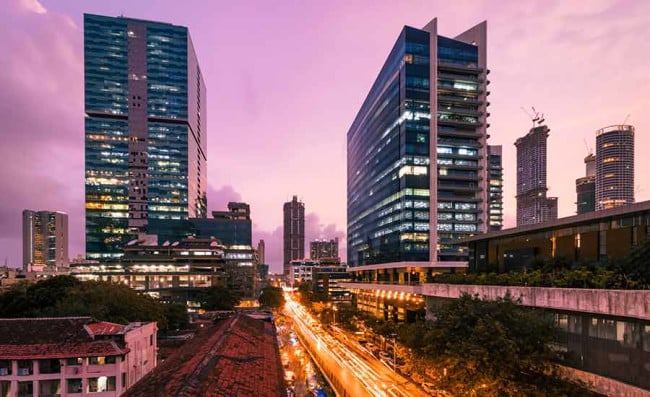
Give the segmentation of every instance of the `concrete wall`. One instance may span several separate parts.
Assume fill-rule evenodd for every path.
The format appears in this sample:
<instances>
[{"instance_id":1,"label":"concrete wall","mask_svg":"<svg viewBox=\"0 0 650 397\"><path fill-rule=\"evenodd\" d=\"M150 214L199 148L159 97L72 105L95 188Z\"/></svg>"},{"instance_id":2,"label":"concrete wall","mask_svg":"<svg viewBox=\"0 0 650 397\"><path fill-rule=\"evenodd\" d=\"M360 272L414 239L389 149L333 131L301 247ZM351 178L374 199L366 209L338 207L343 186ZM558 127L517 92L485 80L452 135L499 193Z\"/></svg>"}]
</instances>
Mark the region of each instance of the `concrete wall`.
<instances>
[{"instance_id":1,"label":"concrete wall","mask_svg":"<svg viewBox=\"0 0 650 397\"><path fill-rule=\"evenodd\" d=\"M592 390L607 396L628 397L650 397L650 391L649 391L608 378L569 367L560 366L561 373L566 376L573 379L577 379L583 382Z\"/></svg>"},{"instance_id":2,"label":"concrete wall","mask_svg":"<svg viewBox=\"0 0 650 397\"><path fill-rule=\"evenodd\" d=\"M612 290L590 289L558 288L467 285L439 284L424 284L421 288L421 293L426 296L430 296L446 298L458 298L462 293L475 294L490 299L502 297L509 291L515 298L521 297L523 305L544 308L615 316L650 320L650 290Z\"/></svg>"}]
</instances>

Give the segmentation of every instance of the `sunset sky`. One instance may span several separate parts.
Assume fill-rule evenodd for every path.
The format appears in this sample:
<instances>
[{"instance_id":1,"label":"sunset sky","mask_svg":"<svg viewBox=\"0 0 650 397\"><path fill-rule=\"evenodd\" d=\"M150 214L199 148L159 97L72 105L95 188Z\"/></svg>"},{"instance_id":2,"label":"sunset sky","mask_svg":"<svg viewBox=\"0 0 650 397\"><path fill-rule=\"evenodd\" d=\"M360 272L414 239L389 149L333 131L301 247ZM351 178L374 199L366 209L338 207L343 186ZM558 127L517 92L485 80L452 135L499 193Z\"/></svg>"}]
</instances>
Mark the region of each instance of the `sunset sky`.
<instances>
[{"instance_id":1,"label":"sunset sky","mask_svg":"<svg viewBox=\"0 0 650 397\"><path fill-rule=\"evenodd\" d=\"M281 270L282 204L296 194L306 204L308 238L344 238L346 226L346 132L404 24L420 28L437 16L439 33L451 37L482 21L488 20L488 66L490 70L490 143L504 145L506 226L514 226L515 140L526 133L532 124L520 107L533 107L545 114L550 131L548 154L549 196L558 196L560 217L575 213L575 179L584 175L583 157L595 146L595 130L625 121L636 126L636 201L650 199L650 157L641 149L650 148L650 1L432 1L326 0L318 1L65 1L7 0L0 15L0 137L0 187L0 264L22 265L21 213L24 208L66 211L70 217L70 257L84 253L83 12L161 21L189 27L207 86L209 209L222 209L230 199L250 202L254 226L253 240L265 239L271 271Z\"/></svg>"}]
</instances>

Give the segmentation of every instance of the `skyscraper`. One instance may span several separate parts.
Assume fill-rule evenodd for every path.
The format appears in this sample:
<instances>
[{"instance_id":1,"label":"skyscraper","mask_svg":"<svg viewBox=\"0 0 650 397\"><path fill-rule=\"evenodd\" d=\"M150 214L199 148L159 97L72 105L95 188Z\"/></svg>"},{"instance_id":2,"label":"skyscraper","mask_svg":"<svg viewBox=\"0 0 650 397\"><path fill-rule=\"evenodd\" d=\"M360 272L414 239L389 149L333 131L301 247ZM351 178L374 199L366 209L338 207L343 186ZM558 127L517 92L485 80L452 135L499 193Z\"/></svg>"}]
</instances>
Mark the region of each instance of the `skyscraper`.
<instances>
[{"instance_id":1,"label":"skyscraper","mask_svg":"<svg viewBox=\"0 0 650 397\"><path fill-rule=\"evenodd\" d=\"M502 155L502 145L488 145L488 151L489 199L489 231L496 231L501 230L503 223L503 178Z\"/></svg>"},{"instance_id":2,"label":"skyscraper","mask_svg":"<svg viewBox=\"0 0 650 397\"><path fill-rule=\"evenodd\" d=\"M324 258L339 258L338 249L338 238L328 240L315 240L310 242L310 259L314 260L318 260Z\"/></svg>"},{"instance_id":3,"label":"skyscraper","mask_svg":"<svg viewBox=\"0 0 650 397\"><path fill-rule=\"evenodd\" d=\"M515 143L517 151L517 226L538 223L557 218L557 197L547 198L547 140L550 129L545 125L533 126L525 136L518 139Z\"/></svg>"},{"instance_id":4,"label":"skyscraper","mask_svg":"<svg viewBox=\"0 0 650 397\"><path fill-rule=\"evenodd\" d=\"M614 125L597 130L596 145L596 210L609 209L634 203L634 127L630 125Z\"/></svg>"},{"instance_id":5,"label":"skyscraper","mask_svg":"<svg viewBox=\"0 0 650 397\"><path fill-rule=\"evenodd\" d=\"M23 213L22 230L23 228L23 267L26 271L29 264L45 266L52 270L63 267L67 267L69 263L68 248L68 215L62 212L38 211L38 212L25 209Z\"/></svg>"},{"instance_id":6,"label":"skyscraper","mask_svg":"<svg viewBox=\"0 0 650 397\"><path fill-rule=\"evenodd\" d=\"M585 176L577 179L576 181L577 207L577 213L580 214L595 211L595 194L596 190L595 186L596 174L596 158L593 154L589 154L584 160L586 168Z\"/></svg>"},{"instance_id":7,"label":"skyscraper","mask_svg":"<svg viewBox=\"0 0 650 397\"><path fill-rule=\"evenodd\" d=\"M487 98L486 21L453 38L438 35L437 19L433 19L422 30L405 25L347 134L348 156L347 195L348 265L353 266L418 262L418 266L442 266L467 259L467 251L452 244L458 239L473 234L487 231L488 206L487 169Z\"/></svg>"},{"instance_id":8,"label":"skyscraper","mask_svg":"<svg viewBox=\"0 0 650 397\"><path fill-rule=\"evenodd\" d=\"M285 203L283 208L284 222L284 233L283 237L284 245L284 260L283 265L284 275L288 278L290 271L290 262L293 260L299 260L305 258L304 245L305 247L305 210L304 203L298 201L297 196L293 196L292 201Z\"/></svg>"},{"instance_id":9,"label":"skyscraper","mask_svg":"<svg viewBox=\"0 0 650 397\"><path fill-rule=\"evenodd\" d=\"M128 234L145 231L149 221L157 219L181 219L205 217L207 212L206 193L206 90L191 39L187 28L164 23L125 18L84 14L85 93L85 130L86 250L88 258L103 258L121 256L120 247L132 237Z\"/></svg>"}]
</instances>

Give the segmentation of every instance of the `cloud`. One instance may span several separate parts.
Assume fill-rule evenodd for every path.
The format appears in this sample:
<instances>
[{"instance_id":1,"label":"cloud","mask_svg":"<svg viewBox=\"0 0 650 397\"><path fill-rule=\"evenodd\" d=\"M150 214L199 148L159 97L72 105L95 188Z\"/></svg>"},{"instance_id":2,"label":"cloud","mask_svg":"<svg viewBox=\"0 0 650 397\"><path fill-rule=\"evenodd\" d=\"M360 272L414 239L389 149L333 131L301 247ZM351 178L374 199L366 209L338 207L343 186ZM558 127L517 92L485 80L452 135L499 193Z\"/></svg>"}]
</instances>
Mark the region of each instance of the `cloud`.
<instances>
[{"instance_id":1,"label":"cloud","mask_svg":"<svg viewBox=\"0 0 650 397\"><path fill-rule=\"evenodd\" d=\"M48 10L37 0L18 0L16 3L18 9L24 11L39 14L45 14Z\"/></svg>"},{"instance_id":2,"label":"cloud","mask_svg":"<svg viewBox=\"0 0 650 397\"><path fill-rule=\"evenodd\" d=\"M3 39L0 43L0 52L6 55L0 58L0 117L3 121L2 128L3 142L0 146L0 156L6 166L0 168L0 178L3 182L0 216L0 258L7 257L10 265L18 266L22 263L20 243L21 215L23 209L46 210L59 210L69 213L70 255L84 251L83 224L84 185L83 180L83 84L82 41L80 31L67 16L49 12L36 0L15 0L0 17L0 24L3 28Z\"/></svg>"},{"instance_id":3,"label":"cloud","mask_svg":"<svg viewBox=\"0 0 650 397\"><path fill-rule=\"evenodd\" d=\"M207 195L209 212L214 211L226 210L228 202L241 202L242 198L241 194L236 191L233 186L227 185L222 186L217 189L214 188L210 185L208 185Z\"/></svg>"}]
</instances>

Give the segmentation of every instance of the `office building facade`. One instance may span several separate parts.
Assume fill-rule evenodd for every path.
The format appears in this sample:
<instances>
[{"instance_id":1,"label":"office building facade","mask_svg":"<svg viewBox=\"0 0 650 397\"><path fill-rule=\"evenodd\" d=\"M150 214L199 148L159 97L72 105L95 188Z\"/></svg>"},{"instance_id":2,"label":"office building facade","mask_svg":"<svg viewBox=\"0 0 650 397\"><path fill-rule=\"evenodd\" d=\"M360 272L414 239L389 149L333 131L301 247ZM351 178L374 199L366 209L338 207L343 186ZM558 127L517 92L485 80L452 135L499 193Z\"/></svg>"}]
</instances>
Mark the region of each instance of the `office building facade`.
<instances>
[{"instance_id":1,"label":"office building facade","mask_svg":"<svg viewBox=\"0 0 650 397\"><path fill-rule=\"evenodd\" d=\"M465 236L487 231L488 204L487 173L487 98L486 21L453 38L438 35L436 18L422 29L404 27L347 134L348 150L347 203L348 235L347 256L348 266L387 265L441 266L466 260L467 252L453 245L454 241Z\"/></svg>"},{"instance_id":2,"label":"office building facade","mask_svg":"<svg viewBox=\"0 0 650 397\"><path fill-rule=\"evenodd\" d=\"M85 167L86 245L87 258L95 259L121 256L121 247L137 232L146 231L149 219L178 220L205 217L207 212L206 193L207 185L206 146L206 89L187 27L120 17L110 17L86 14L84 20L85 90Z\"/></svg>"},{"instance_id":3,"label":"office building facade","mask_svg":"<svg viewBox=\"0 0 650 397\"><path fill-rule=\"evenodd\" d=\"M489 201L488 209L489 213L489 231L501 230L503 223L503 177L502 154L502 145L488 145L488 151Z\"/></svg>"},{"instance_id":4,"label":"office building facade","mask_svg":"<svg viewBox=\"0 0 650 397\"><path fill-rule=\"evenodd\" d=\"M23 269L26 271L32 271L27 267L32 266L47 268L49 270L56 270L68 266L69 262L68 249L68 215L62 212L53 211L34 211L25 209L22 215L23 245Z\"/></svg>"},{"instance_id":5,"label":"office building facade","mask_svg":"<svg viewBox=\"0 0 650 397\"><path fill-rule=\"evenodd\" d=\"M609 209L634 203L634 127L630 125L614 125L597 130L596 145L596 178L595 191L596 210Z\"/></svg>"},{"instance_id":6,"label":"office building facade","mask_svg":"<svg viewBox=\"0 0 650 397\"><path fill-rule=\"evenodd\" d=\"M315 240L310 242L310 259L315 260L319 260L325 258L339 258L338 251L339 247L338 242L338 238L328 240Z\"/></svg>"},{"instance_id":7,"label":"office building facade","mask_svg":"<svg viewBox=\"0 0 650 397\"><path fill-rule=\"evenodd\" d=\"M517 188L516 192L517 214L517 226L543 222L557 218L557 198L547 198L547 140L550 129L545 125L533 126L525 136L518 139L515 143L517 154Z\"/></svg>"},{"instance_id":8,"label":"office building facade","mask_svg":"<svg viewBox=\"0 0 650 397\"><path fill-rule=\"evenodd\" d=\"M283 225L284 229L283 236L283 243L284 247L283 254L283 269L285 277L290 276L290 271L291 261L305 259L305 208L304 203L298 201L297 196L293 196L292 201L285 203L283 207L283 214L284 220Z\"/></svg>"},{"instance_id":9,"label":"office building facade","mask_svg":"<svg viewBox=\"0 0 650 397\"><path fill-rule=\"evenodd\" d=\"M586 168L585 176L577 179L576 182L576 188L577 200L576 204L577 208L577 214L581 214L589 212L595 211L596 173L596 158L593 154L589 154L584 160Z\"/></svg>"}]
</instances>

